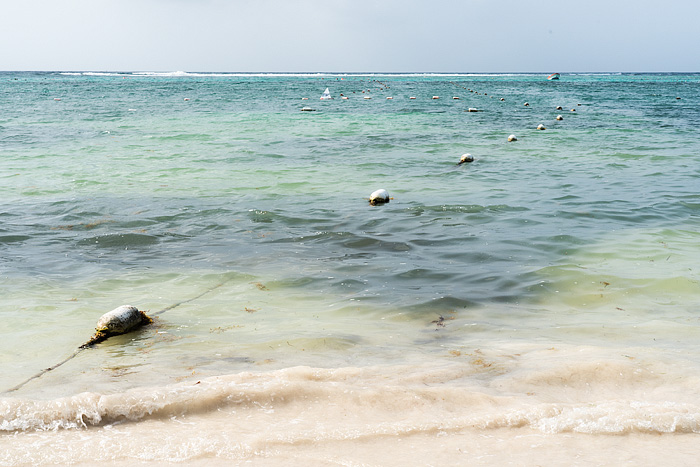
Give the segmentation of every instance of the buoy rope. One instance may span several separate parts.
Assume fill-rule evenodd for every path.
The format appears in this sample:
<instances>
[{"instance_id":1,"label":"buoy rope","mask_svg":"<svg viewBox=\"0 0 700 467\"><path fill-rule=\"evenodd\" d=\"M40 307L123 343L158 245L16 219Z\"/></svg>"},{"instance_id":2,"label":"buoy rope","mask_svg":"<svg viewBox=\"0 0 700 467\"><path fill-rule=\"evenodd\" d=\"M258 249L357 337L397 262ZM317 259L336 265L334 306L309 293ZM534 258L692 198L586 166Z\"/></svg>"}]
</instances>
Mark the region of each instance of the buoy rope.
<instances>
[{"instance_id":1,"label":"buoy rope","mask_svg":"<svg viewBox=\"0 0 700 467\"><path fill-rule=\"evenodd\" d=\"M46 373L55 369L61 366L74 358L84 350L91 347L96 343L105 339L97 340L93 337L84 344L79 347L70 355L58 363L50 367L44 369L17 385L5 391L4 393L10 393L18 390L31 381L39 378ZM150 315L158 315L184 304L194 301L222 286L231 280L231 277L207 289L203 292L194 297L172 304Z\"/></svg>"}]
</instances>

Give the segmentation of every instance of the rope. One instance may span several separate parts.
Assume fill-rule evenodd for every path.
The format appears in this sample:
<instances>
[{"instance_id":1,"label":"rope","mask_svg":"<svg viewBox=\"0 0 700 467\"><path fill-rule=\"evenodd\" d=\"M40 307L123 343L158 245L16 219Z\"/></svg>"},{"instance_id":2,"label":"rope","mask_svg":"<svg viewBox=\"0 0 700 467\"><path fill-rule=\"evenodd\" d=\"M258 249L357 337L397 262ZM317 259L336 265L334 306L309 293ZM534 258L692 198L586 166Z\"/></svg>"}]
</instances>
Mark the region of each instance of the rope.
<instances>
[{"instance_id":1,"label":"rope","mask_svg":"<svg viewBox=\"0 0 700 467\"><path fill-rule=\"evenodd\" d=\"M55 365L42 370L21 383L5 391L5 393L10 393L18 390L34 379L38 379L46 373L55 369L61 366L74 358L84 350L93 347L94 344L104 340L109 336L100 336L102 337L97 339L94 337L89 340L84 344L79 347L69 356ZM198 295L189 299L178 302L168 306L156 312L152 313L153 316L158 315L184 304L194 301L222 286L231 280L231 278L229 278L212 287L211 287Z\"/></svg>"}]
</instances>

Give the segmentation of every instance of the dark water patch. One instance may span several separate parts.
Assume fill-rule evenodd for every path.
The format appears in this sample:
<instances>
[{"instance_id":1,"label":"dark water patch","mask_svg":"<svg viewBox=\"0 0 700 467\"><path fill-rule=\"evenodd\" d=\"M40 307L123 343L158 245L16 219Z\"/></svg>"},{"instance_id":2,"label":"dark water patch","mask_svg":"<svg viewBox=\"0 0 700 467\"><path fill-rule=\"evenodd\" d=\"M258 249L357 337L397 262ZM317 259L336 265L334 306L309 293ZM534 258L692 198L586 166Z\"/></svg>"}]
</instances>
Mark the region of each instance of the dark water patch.
<instances>
[{"instance_id":1,"label":"dark water patch","mask_svg":"<svg viewBox=\"0 0 700 467\"><path fill-rule=\"evenodd\" d=\"M304 287L312 286L321 283L326 283L326 278L322 279L310 277L304 277L290 278L266 282L261 288L256 282L255 284L258 288L263 291L279 289L288 289L292 290Z\"/></svg>"},{"instance_id":2,"label":"dark water patch","mask_svg":"<svg viewBox=\"0 0 700 467\"><path fill-rule=\"evenodd\" d=\"M406 281L425 282L432 282L449 281L453 279L453 275L449 273L443 273L434 271L429 269L417 268L418 269L413 269L399 273L394 274L392 278Z\"/></svg>"},{"instance_id":3,"label":"dark water patch","mask_svg":"<svg viewBox=\"0 0 700 467\"><path fill-rule=\"evenodd\" d=\"M348 253L341 256L331 256L323 258L319 258L318 260L335 262L354 261L366 262L377 256L373 253Z\"/></svg>"},{"instance_id":4,"label":"dark water patch","mask_svg":"<svg viewBox=\"0 0 700 467\"><path fill-rule=\"evenodd\" d=\"M0 235L0 244L7 244L24 242L31 239L33 237L26 235Z\"/></svg>"},{"instance_id":5,"label":"dark water patch","mask_svg":"<svg viewBox=\"0 0 700 467\"><path fill-rule=\"evenodd\" d=\"M413 248L408 243L402 242L388 241L375 237L356 235L351 239L342 242L342 245L347 248L358 250L370 251L408 252Z\"/></svg>"},{"instance_id":6,"label":"dark water patch","mask_svg":"<svg viewBox=\"0 0 700 467\"><path fill-rule=\"evenodd\" d=\"M472 308L479 306L479 303L468 299L452 296L444 296L435 299L423 301L417 304L404 307L404 310L412 314L423 316L432 316L435 314L439 315L443 313L448 313L451 311L457 311Z\"/></svg>"},{"instance_id":7,"label":"dark water patch","mask_svg":"<svg viewBox=\"0 0 700 467\"><path fill-rule=\"evenodd\" d=\"M137 248L142 248L152 246L159 243L159 238L151 235L131 233L127 233L125 234L113 234L90 237L83 239L78 242L78 246L90 246L98 248L116 248L120 249Z\"/></svg>"}]
</instances>

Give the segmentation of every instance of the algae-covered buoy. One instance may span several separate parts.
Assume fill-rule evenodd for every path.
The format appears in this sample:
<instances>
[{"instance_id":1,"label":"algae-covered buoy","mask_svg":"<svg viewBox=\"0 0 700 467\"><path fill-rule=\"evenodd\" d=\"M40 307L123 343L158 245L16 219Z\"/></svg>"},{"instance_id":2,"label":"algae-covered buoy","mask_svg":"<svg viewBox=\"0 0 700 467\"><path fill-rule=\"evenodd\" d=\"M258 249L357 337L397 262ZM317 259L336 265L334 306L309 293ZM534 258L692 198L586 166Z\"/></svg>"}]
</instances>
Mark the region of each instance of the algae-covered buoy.
<instances>
[{"instance_id":1,"label":"algae-covered buoy","mask_svg":"<svg viewBox=\"0 0 700 467\"><path fill-rule=\"evenodd\" d=\"M391 200L388 192L384 189L380 189L373 192L370 196L369 201L371 205L377 205L387 203Z\"/></svg>"},{"instance_id":2,"label":"algae-covered buoy","mask_svg":"<svg viewBox=\"0 0 700 467\"><path fill-rule=\"evenodd\" d=\"M458 164L459 165L466 163L470 163L474 161L475 160L473 156L471 154L467 153L461 156L459 161Z\"/></svg>"},{"instance_id":3,"label":"algae-covered buoy","mask_svg":"<svg viewBox=\"0 0 700 467\"><path fill-rule=\"evenodd\" d=\"M87 342L80 347L84 348L100 342L112 336L124 334L132 331L146 324L150 324L154 321L144 313L133 306L127 305L123 305L105 314L98 320L95 335Z\"/></svg>"}]
</instances>

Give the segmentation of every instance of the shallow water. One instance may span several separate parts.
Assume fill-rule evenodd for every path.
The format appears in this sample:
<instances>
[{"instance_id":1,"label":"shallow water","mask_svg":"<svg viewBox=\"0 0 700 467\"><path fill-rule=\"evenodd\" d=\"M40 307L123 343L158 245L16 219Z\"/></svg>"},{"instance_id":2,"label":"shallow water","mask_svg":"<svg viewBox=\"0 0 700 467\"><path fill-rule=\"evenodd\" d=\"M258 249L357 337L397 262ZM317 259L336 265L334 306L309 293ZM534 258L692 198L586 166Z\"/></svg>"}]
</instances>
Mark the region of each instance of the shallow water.
<instances>
[{"instance_id":1,"label":"shallow water","mask_svg":"<svg viewBox=\"0 0 700 467\"><path fill-rule=\"evenodd\" d=\"M0 264L3 330L0 390L10 389L70 355L89 338L100 315L126 302L157 316L155 324L96 346L0 398L1 464L155 462L288 464L289 458L312 465L506 464L647 465L691 459L700 417L697 330L700 188L698 176L699 75L565 75L556 83L537 75L309 75L0 73ZM386 188L393 198L388 205L369 207L367 196L377 188ZM476 156L473 164L455 165L465 151ZM317 99L327 86L335 100Z\"/></svg>"}]
</instances>

